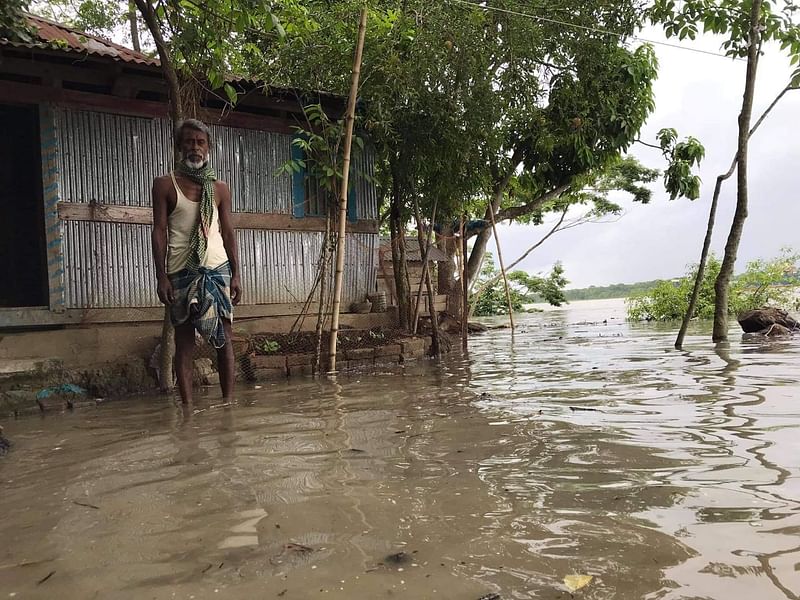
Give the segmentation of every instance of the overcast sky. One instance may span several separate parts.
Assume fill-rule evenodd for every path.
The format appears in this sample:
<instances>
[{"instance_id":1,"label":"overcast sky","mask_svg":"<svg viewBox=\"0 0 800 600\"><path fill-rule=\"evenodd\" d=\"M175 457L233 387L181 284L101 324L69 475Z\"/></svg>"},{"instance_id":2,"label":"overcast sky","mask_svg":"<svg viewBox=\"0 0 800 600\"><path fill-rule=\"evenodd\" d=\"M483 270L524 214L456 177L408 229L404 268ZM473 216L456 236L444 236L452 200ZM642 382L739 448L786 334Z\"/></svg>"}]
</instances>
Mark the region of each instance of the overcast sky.
<instances>
[{"instance_id":1,"label":"overcast sky","mask_svg":"<svg viewBox=\"0 0 800 600\"><path fill-rule=\"evenodd\" d=\"M690 263L698 263L716 176L727 171L736 149L737 119L741 104L745 63L656 45L660 68L655 88L656 108L642 132L642 139L655 144L657 130L666 127L676 128L681 138L691 135L701 140L707 151L700 170L703 184L700 200L669 200L660 181L653 186L654 198L647 206L623 200L625 214L613 223L591 223L556 234L516 267L533 273L548 272L555 261L562 261L571 288L641 281L682 275ZM751 259L776 257L784 245L800 250L800 204L797 200L800 189L800 90L787 93L751 140L749 155L750 207L737 262L737 273ZM753 116L754 122L790 79L791 67L775 46L767 49L760 62ZM550 227L501 226L498 231L506 264L517 258ZM737 199L735 174L722 187L712 248L721 257ZM630 151L646 165L663 170L665 165L659 151L636 145ZM710 37L680 44L718 52L722 39ZM642 35L651 39L665 40L659 31L649 30Z\"/></svg>"}]
</instances>

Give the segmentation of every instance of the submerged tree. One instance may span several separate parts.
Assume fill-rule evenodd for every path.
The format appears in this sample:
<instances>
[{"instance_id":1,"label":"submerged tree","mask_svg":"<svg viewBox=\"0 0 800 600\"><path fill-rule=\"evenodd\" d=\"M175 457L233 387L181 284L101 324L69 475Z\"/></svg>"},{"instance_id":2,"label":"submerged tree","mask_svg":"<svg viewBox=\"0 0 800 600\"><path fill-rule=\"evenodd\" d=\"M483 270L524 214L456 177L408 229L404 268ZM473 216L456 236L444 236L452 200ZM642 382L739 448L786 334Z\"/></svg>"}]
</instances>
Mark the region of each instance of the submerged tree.
<instances>
[{"instance_id":1,"label":"submerged tree","mask_svg":"<svg viewBox=\"0 0 800 600\"><path fill-rule=\"evenodd\" d=\"M731 316L763 306L771 306L781 308L791 308L794 302L793 286L796 282L796 264L800 256L789 249L785 249L779 257L769 260L756 260L748 263L745 272L732 279L727 298L726 312ZM629 318L633 320L648 320L667 321L680 319L689 309L689 302L693 286L698 274L698 265L693 265L684 277L675 280L658 282L652 289L631 295L627 300ZM715 284L722 266L721 260L711 254L702 277L699 294L691 314L691 318L714 319L717 302Z\"/></svg>"},{"instance_id":2,"label":"submerged tree","mask_svg":"<svg viewBox=\"0 0 800 600\"><path fill-rule=\"evenodd\" d=\"M404 234L416 199L426 215L436 200L441 246L453 256L458 217L465 214L471 222L467 235L475 237L468 261L468 279L476 279L490 234L489 220L524 222L537 219L553 199L579 199L584 188L616 167L623 152L636 140L640 128L653 108L652 86L657 65L651 47L628 48L628 39L641 20L638 2L562 1L552 8L567 16L564 24L526 14L530 4L519 0L472 6L462 3L431 3L409 0L400 9L372 0L363 71L361 124L375 147L380 186L392 232L399 301L408 296L408 281L402 270ZM358 2L350 0L335 3L307 1L296 23L286 20L287 41L261 68L264 78L297 87L344 92L350 49L345 41L353 38ZM636 170L629 170L616 180L626 189L645 184ZM440 270L440 289L447 291L455 283L451 269Z\"/></svg>"},{"instance_id":3,"label":"submerged tree","mask_svg":"<svg viewBox=\"0 0 800 600\"><path fill-rule=\"evenodd\" d=\"M746 58L747 64L742 104L738 119L738 134L737 149L733 164L728 173L718 178L710 211L708 226L691 301L675 346L680 348L692 310L692 305L697 299L709 250L721 184L733 171L734 165L737 170L737 196L736 209L726 243L724 256L715 282L716 302L712 340L726 341L728 329L728 301L729 287L748 210L748 145L751 134L751 118L758 62L763 43L774 39L780 43L781 49L789 53L792 66L800 62L800 27L796 23L795 13L800 7L791 0L785 2L779 12L774 11L772 3L759 0L725 0L713 3L702 0L688 0L677 5L672 0L657 0L648 12L652 22L664 24L666 35L695 39L701 25L704 32L727 35L728 39L723 44L726 54L735 58ZM789 88L797 87L800 82L800 65L792 73Z\"/></svg>"}]
</instances>

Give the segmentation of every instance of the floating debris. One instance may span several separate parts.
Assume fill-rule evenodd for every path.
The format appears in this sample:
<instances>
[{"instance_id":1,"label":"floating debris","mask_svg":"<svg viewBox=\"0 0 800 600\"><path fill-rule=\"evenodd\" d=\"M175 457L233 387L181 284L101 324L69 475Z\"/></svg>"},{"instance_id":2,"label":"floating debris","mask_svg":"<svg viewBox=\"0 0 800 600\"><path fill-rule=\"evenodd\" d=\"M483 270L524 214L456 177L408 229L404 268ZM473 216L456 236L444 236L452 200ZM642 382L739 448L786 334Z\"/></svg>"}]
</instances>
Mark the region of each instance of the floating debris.
<instances>
[{"instance_id":1,"label":"floating debris","mask_svg":"<svg viewBox=\"0 0 800 600\"><path fill-rule=\"evenodd\" d=\"M564 577L564 583L570 593L572 593L588 585L593 579L592 575L572 574Z\"/></svg>"}]
</instances>

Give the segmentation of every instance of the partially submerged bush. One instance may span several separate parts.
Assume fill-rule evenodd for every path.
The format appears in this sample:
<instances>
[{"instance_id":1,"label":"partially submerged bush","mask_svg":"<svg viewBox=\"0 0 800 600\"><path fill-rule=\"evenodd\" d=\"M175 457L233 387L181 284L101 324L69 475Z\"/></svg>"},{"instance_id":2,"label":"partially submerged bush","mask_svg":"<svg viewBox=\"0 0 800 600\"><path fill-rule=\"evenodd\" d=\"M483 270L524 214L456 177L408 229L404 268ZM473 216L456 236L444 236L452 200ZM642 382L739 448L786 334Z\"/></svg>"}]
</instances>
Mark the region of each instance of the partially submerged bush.
<instances>
[{"instance_id":1,"label":"partially submerged bush","mask_svg":"<svg viewBox=\"0 0 800 600\"><path fill-rule=\"evenodd\" d=\"M734 278L730 286L728 314L737 315L745 311L764 306L787 308L794 306L794 288L799 284L795 266L800 256L789 250L784 250L781 256L770 261L758 260L748 263L745 273ZM681 319L687 310L698 266L694 264L685 276L676 280L660 282L653 290L636 294L626 299L628 319L633 320L657 320L661 321ZM693 318L713 319L715 297L714 284L720 269L721 261L712 254L708 260Z\"/></svg>"}]
</instances>

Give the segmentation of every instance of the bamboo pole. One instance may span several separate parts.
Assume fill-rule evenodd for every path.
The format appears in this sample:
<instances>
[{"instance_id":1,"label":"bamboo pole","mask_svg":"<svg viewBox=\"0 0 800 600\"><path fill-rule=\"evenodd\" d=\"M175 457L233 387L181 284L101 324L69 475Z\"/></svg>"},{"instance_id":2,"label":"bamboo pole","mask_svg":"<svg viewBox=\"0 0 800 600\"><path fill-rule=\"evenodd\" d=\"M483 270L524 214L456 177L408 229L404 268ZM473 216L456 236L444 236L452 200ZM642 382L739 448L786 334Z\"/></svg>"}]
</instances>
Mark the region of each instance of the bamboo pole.
<instances>
[{"instance_id":1,"label":"bamboo pole","mask_svg":"<svg viewBox=\"0 0 800 600\"><path fill-rule=\"evenodd\" d=\"M419 316L421 311L420 305L423 286L426 282L426 275L428 275L428 259L432 240L433 224L435 222L438 200L434 200L434 204L432 212L431 226L424 241L422 237L422 222L418 199L414 198L415 215L418 226L418 241L420 245L420 250L422 258L422 273L418 287L414 312L412 323L412 334L416 334Z\"/></svg>"},{"instance_id":2,"label":"bamboo pole","mask_svg":"<svg viewBox=\"0 0 800 600\"><path fill-rule=\"evenodd\" d=\"M349 177L350 159L355 113L355 109L361 66L367 18L367 9L365 5L361 12L351 85L346 114L346 128L344 142L342 180L339 201L338 230L336 264L331 330L329 349L331 374L336 371L336 358L339 320L343 282L343 278L345 251L346 217Z\"/></svg>"},{"instance_id":3,"label":"bamboo pole","mask_svg":"<svg viewBox=\"0 0 800 600\"><path fill-rule=\"evenodd\" d=\"M467 271L467 245L465 233L465 217L462 215L460 223L461 251L462 258L461 263L462 270L461 274L462 286L462 317L461 321L462 349L466 352L468 345L467 341L468 335L468 294Z\"/></svg>"},{"instance_id":4,"label":"bamboo pole","mask_svg":"<svg viewBox=\"0 0 800 600\"><path fill-rule=\"evenodd\" d=\"M503 278L509 318L512 336L513 336L515 327L513 316L513 312L508 281L501 250L500 241L497 233L496 224L494 216L494 210L491 206L489 211L492 229L495 240L501 273Z\"/></svg>"},{"instance_id":5,"label":"bamboo pole","mask_svg":"<svg viewBox=\"0 0 800 600\"><path fill-rule=\"evenodd\" d=\"M316 328L315 326L316 343L315 356L312 371L314 375L320 374L321 370L322 338L327 305L327 291L328 265L330 258L330 247L332 222L332 208L329 206L326 216L326 225L320 264L319 269L320 285L318 310Z\"/></svg>"},{"instance_id":6,"label":"bamboo pole","mask_svg":"<svg viewBox=\"0 0 800 600\"><path fill-rule=\"evenodd\" d=\"M423 272L418 291L414 319L412 323L412 333L416 334L420 307L422 288L423 282L426 286L428 310L431 325L432 353L437 359L441 359L441 341L438 323L438 317L435 305L435 297L428 260L432 244L433 228L435 221L438 201L434 200L431 220L426 239L423 239L421 228L422 219L418 201L415 197L415 210L418 227L418 241L423 259Z\"/></svg>"}]
</instances>

